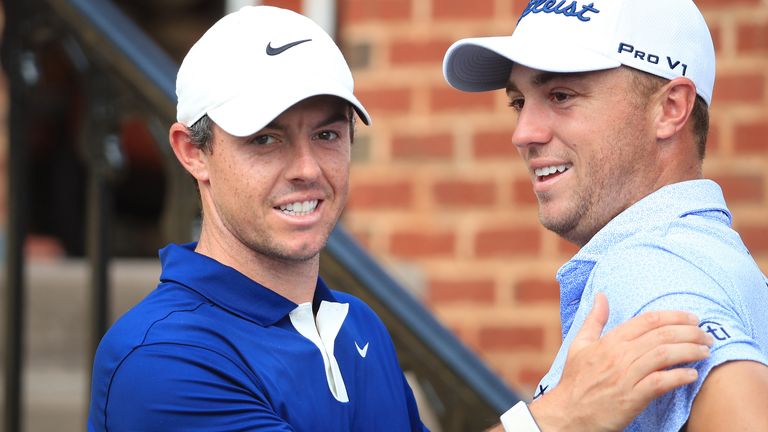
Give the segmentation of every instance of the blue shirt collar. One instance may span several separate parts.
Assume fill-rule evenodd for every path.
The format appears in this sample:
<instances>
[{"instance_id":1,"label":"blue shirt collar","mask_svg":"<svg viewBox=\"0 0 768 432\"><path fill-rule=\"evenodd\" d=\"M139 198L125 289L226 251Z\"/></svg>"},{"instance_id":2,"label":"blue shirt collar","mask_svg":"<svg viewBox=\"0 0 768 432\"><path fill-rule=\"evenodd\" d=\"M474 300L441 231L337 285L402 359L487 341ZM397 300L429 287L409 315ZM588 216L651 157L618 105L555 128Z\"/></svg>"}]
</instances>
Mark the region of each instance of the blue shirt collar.
<instances>
[{"instance_id":1,"label":"blue shirt collar","mask_svg":"<svg viewBox=\"0 0 768 432\"><path fill-rule=\"evenodd\" d=\"M556 277L560 284L560 300L561 320L564 338L569 329L592 271L601 256L606 254L612 247L640 232L650 230L655 226L666 227L675 220L690 214L707 213L709 217L719 218L730 227L732 220L719 185L711 180L693 180L667 185L648 195L631 206L615 217L607 224L583 247L566 263L558 271Z\"/></svg>"},{"instance_id":2,"label":"blue shirt collar","mask_svg":"<svg viewBox=\"0 0 768 432\"><path fill-rule=\"evenodd\" d=\"M714 181L704 179L680 182L667 185L648 195L631 206L615 217L599 231L595 235L570 261L596 262L600 256L613 246L632 236L638 232L648 230L650 226L667 225L675 220L690 214L706 212L714 212L730 226L732 222L731 214L727 208L720 186Z\"/></svg>"},{"instance_id":3,"label":"blue shirt collar","mask_svg":"<svg viewBox=\"0 0 768 432\"><path fill-rule=\"evenodd\" d=\"M287 316L298 305L247 277L238 271L211 258L194 251L196 242L182 245L170 244L159 251L162 267L161 282L173 282L184 286L200 294L216 305L244 318L266 327L274 324ZM316 306L323 300L335 302L333 294L319 277L318 278L313 302Z\"/></svg>"}]
</instances>

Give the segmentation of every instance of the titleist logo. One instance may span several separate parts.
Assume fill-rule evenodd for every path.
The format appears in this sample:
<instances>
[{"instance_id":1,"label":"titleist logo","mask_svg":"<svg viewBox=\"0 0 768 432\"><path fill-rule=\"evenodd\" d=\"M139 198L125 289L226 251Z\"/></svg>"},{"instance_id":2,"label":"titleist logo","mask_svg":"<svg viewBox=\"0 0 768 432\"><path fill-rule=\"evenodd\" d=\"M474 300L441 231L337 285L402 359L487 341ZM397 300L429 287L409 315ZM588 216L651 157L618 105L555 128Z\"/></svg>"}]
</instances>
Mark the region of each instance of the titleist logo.
<instances>
[{"instance_id":1,"label":"titleist logo","mask_svg":"<svg viewBox=\"0 0 768 432\"><path fill-rule=\"evenodd\" d=\"M519 19L518 22L531 13L548 13L561 14L570 17L575 17L584 22L590 21L592 17L586 16L589 12L596 14L601 12L594 7L594 3L580 6L576 0L568 2L567 0L531 0L526 7Z\"/></svg>"}]
</instances>

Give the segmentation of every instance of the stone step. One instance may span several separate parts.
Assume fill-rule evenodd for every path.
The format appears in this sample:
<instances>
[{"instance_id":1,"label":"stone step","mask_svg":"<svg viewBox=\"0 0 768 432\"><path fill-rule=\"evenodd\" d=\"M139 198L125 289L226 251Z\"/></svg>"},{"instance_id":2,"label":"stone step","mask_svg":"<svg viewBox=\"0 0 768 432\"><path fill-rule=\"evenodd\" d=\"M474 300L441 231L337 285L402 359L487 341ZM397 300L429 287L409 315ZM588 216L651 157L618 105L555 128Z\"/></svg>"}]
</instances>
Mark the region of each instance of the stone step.
<instances>
[{"instance_id":1,"label":"stone step","mask_svg":"<svg viewBox=\"0 0 768 432\"><path fill-rule=\"evenodd\" d=\"M25 309L24 374L23 423L25 432L74 431L85 431L91 362L88 346L89 263L85 260L67 259L28 262L25 273L26 284ZM156 286L160 271L159 261L155 259L115 259L110 265L111 318L118 317L147 294ZM0 307L4 307L4 295L0 300ZM5 347L0 345L0 353L4 353ZM0 321L0 330L6 324ZM0 356L0 365L4 360L4 356Z\"/></svg>"}]
</instances>

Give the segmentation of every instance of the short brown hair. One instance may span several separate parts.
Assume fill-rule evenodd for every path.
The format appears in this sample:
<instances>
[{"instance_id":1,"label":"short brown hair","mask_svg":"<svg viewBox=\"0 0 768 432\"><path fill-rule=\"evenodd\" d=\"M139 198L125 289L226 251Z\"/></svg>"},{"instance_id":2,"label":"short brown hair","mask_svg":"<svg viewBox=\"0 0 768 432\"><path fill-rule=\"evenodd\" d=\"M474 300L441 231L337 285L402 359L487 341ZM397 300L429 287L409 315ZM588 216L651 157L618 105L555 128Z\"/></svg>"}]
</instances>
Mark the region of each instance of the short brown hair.
<instances>
[{"instance_id":1,"label":"short brown hair","mask_svg":"<svg viewBox=\"0 0 768 432\"><path fill-rule=\"evenodd\" d=\"M212 128L213 122L207 114L206 114L188 128L189 136L190 141L198 148L206 152L211 153L212 151L212 144L213 132Z\"/></svg>"},{"instance_id":2,"label":"short brown hair","mask_svg":"<svg viewBox=\"0 0 768 432\"><path fill-rule=\"evenodd\" d=\"M696 99L690 117L700 160L704 159L706 148L707 137L709 129L709 116L708 105L701 96L697 94ZM667 79L635 69L626 67L632 72L637 96L644 99L649 97L667 83Z\"/></svg>"}]
</instances>

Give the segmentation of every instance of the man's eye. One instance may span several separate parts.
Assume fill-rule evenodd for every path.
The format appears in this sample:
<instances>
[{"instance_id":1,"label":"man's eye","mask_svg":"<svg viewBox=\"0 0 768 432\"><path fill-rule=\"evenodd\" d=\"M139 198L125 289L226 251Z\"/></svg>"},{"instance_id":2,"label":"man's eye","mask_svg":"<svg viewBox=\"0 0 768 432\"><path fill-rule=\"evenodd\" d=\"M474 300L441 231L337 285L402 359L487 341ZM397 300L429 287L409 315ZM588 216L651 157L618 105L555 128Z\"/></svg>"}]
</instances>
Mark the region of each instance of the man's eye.
<instances>
[{"instance_id":1,"label":"man's eye","mask_svg":"<svg viewBox=\"0 0 768 432\"><path fill-rule=\"evenodd\" d=\"M554 102L561 103L568 101L572 96L570 94L562 92L553 92L551 96L551 97Z\"/></svg>"},{"instance_id":2,"label":"man's eye","mask_svg":"<svg viewBox=\"0 0 768 432\"><path fill-rule=\"evenodd\" d=\"M512 108L517 111L521 111L524 105L524 99L522 98L514 98L509 101L508 105Z\"/></svg>"},{"instance_id":3,"label":"man's eye","mask_svg":"<svg viewBox=\"0 0 768 432\"><path fill-rule=\"evenodd\" d=\"M339 134L333 131L322 131L322 132L317 133L316 138L322 140L332 140L337 139L339 138Z\"/></svg>"},{"instance_id":4,"label":"man's eye","mask_svg":"<svg viewBox=\"0 0 768 432\"><path fill-rule=\"evenodd\" d=\"M276 140L273 136L269 135L259 135L254 137L251 141L252 143L260 145L265 145L274 143Z\"/></svg>"}]
</instances>

